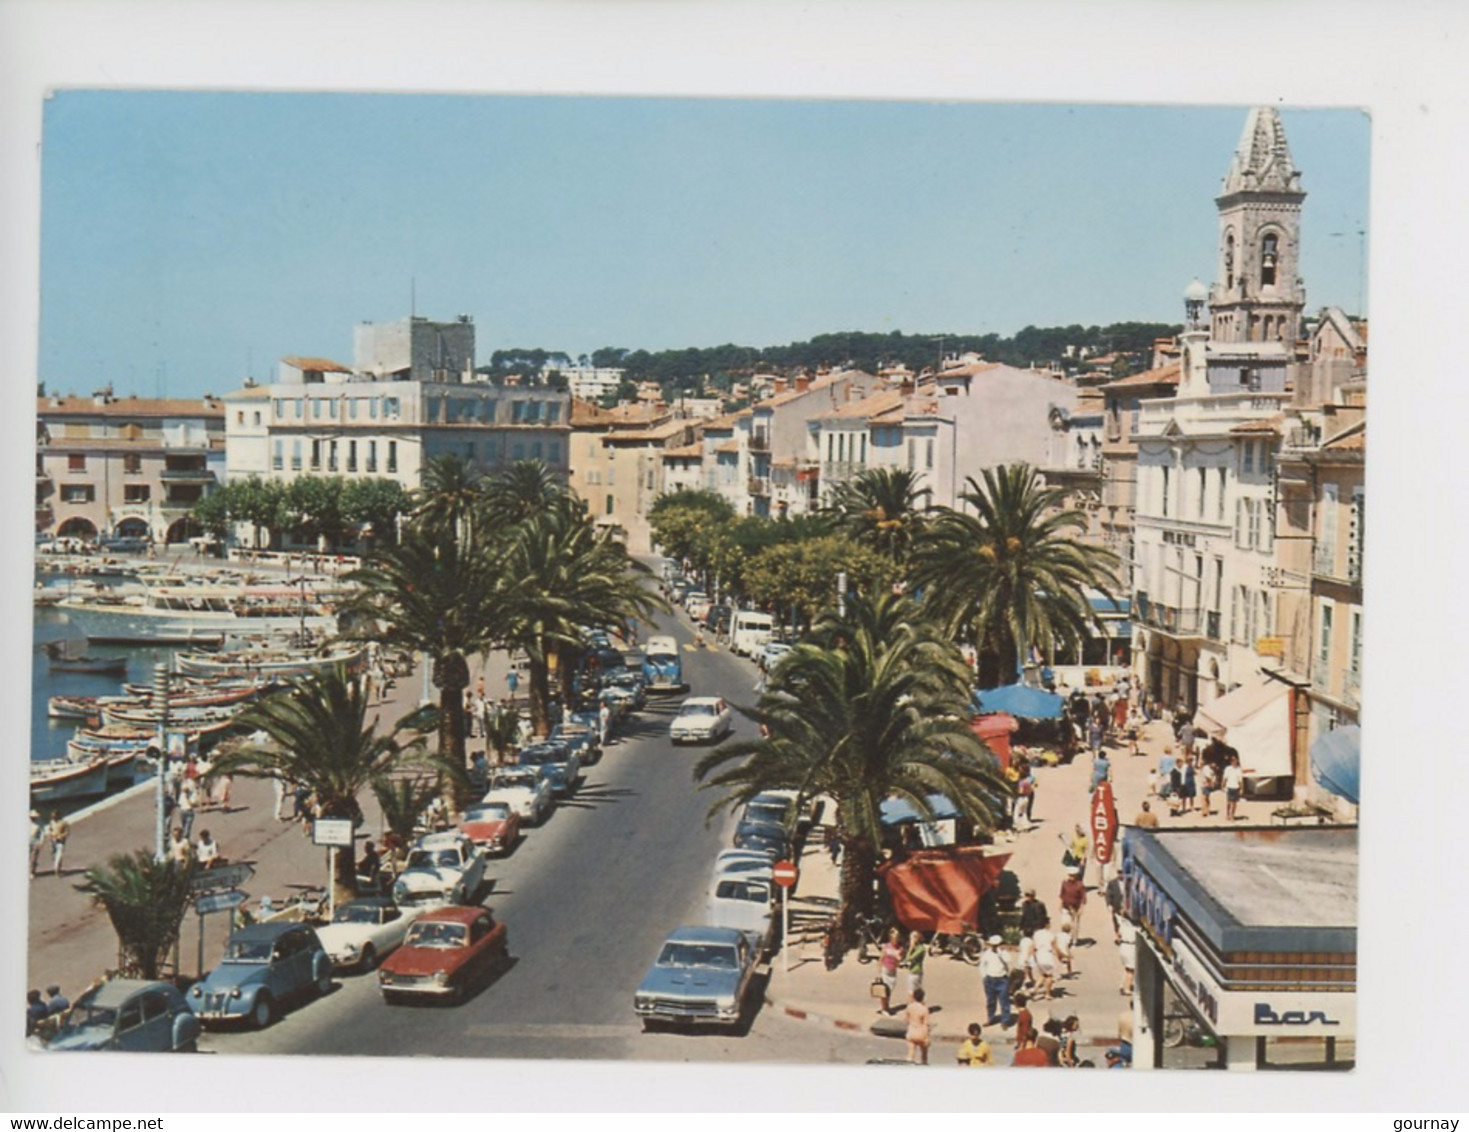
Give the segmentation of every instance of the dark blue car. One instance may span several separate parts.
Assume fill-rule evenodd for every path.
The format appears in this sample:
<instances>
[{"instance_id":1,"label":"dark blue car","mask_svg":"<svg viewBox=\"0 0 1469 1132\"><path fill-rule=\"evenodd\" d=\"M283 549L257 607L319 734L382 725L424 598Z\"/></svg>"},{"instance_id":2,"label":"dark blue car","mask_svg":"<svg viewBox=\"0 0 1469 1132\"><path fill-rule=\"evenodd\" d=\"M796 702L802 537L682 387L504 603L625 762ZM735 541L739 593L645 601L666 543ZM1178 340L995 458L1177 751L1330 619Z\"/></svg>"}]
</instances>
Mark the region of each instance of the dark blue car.
<instances>
[{"instance_id":1,"label":"dark blue car","mask_svg":"<svg viewBox=\"0 0 1469 1132\"><path fill-rule=\"evenodd\" d=\"M565 742L548 740L525 747L520 751L519 766L534 767L550 783L555 794L568 795L574 791L580 774L581 763L577 754Z\"/></svg>"}]
</instances>

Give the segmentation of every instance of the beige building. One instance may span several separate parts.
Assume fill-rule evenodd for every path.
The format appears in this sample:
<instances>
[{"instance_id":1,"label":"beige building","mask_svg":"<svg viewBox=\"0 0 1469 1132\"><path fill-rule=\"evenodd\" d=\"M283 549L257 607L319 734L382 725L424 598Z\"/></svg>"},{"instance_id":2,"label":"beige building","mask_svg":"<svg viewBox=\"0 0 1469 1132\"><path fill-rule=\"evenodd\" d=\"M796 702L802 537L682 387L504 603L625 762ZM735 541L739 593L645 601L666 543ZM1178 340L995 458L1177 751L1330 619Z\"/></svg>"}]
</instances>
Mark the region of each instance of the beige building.
<instances>
[{"instance_id":1,"label":"beige building","mask_svg":"<svg viewBox=\"0 0 1469 1132\"><path fill-rule=\"evenodd\" d=\"M224 405L212 396L202 400L118 398L107 388L87 397L50 395L39 397L36 499L37 532L76 538L130 537L177 543L200 532L189 517L192 507L219 483L225 462Z\"/></svg>"}]
</instances>

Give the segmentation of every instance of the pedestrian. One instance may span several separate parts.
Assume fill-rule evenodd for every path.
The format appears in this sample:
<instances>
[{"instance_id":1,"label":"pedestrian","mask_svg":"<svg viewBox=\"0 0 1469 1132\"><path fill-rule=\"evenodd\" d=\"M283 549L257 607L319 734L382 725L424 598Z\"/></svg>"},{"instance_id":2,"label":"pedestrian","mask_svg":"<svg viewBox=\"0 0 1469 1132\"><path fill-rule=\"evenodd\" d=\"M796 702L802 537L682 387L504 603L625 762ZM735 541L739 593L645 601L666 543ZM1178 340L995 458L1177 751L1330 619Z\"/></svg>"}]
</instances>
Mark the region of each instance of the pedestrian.
<instances>
[{"instance_id":1,"label":"pedestrian","mask_svg":"<svg viewBox=\"0 0 1469 1132\"><path fill-rule=\"evenodd\" d=\"M1038 929L1034 934L1033 939L1035 950L1035 968L1041 994L1047 1001L1055 997L1054 981L1058 973L1060 958L1055 946L1055 933L1047 926Z\"/></svg>"},{"instance_id":2,"label":"pedestrian","mask_svg":"<svg viewBox=\"0 0 1469 1132\"><path fill-rule=\"evenodd\" d=\"M887 939L881 951L879 961L879 979L883 986L881 1005L877 1013L885 1015L891 1014L891 998L895 987L898 968L904 955L900 931L896 926L889 930Z\"/></svg>"},{"instance_id":3,"label":"pedestrian","mask_svg":"<svg viewBox=\"0 0 1469 1132\"><path fill-rule=\"evenodd\" d=\"M288 792L286 780L281 773L278 771L272 774L271 779L274 798L274 818L278 821L286 820L282 812Z\"/></svg>"},{"instance_id":4,"label":"pedestrian","mask_svg":"<svg viewBox=\"0 0 1469 1132\"><path fill-rule=\"evenodd\" d=\"M47 1017L49 1012L47 1005L39 989L33 989L27 992L26 1027L26 1035L29 1036L34 1033L39 1023Z\"/></svg>"},{"instance_id":5,"label":"pedestrian","mask_svg":"<svg viewBox=\"0 0 1469 1132\"><path fill-rule=\"evenodd\" d=\"M53 874L58 877L61 875L66 846L70 833L69 825L58 810L53 810L50 822L46 830L46 835L51 844L53 859Z\"/></svg>"},{"instance_id":6,"label":"pedestrian","mask_svg":"<svg viewBox=\"0 0 1469 1132\"><path fill-rule=\"evenodd\" d=\"M1154 797L1158 795L1159 779L1159 773L1157 767L1150 767L1148 771L1146 783L1146 792L1149 797Z\"/></svg>"},{"instance_id":7,"label":"pedestrian","mask_svg":"<svg viewBox=\"0 0 1469 1132\"><path fill-rule=\"evenodd\" d=\"M475 687L475 696L477 700L483 700L485 695L485 681L482 671L477 680Z\"/></svg>"},{"instance_id":8,"label":"pedestrian","mask_svg":"<svg viewBox=\"0 0 1469 1132\"><path fill-rule=\"evenodd\" d=\"M232 792L233 779L230 773L226 772L221 774L216 778L213 793L213 800L214 808L227 813L230 807Z\"/></svg>"},{"instance_id":9,"label":"pedestrian","mask_svg":"<svg viewBox=\"0 0 1469 1132\"><path fill-rule=\"evenodd\" d=\"M921 986L915 990L905 1010L905 1019L907 1026L905 1035L908 1053L908 1063L927 1065L931 1038L930 1018L931 1012L925 1001L925 993Z\"/></svg>"},{"instance_id":10,"label":"pedestrian","mask_svg":"<svg viewBox=\"0 0 1469 1132\"><path fill-rule=\"evenodd\" d=\"M1070 978L1074 973L1072 962L1072 948L1075 937L1073 923L1070 917L1063 916L1059 928L1052 936L1053 947L1057 958L1065 970L1063 978Z\"/></svg>"},{"instance_id":11,"label":"pedestrian","mask_svg":"<svg viewBox=\"0 0 1469 1132\"><path fill-rule=\"evenodd\" d=\"M1091 715L1087 733L1088 739L1088 745L1095 757L1101 752L1104 735L1104 727L1100 713L1095 713Z\"/></svg>"},{"instance_id":12,"label":"pedestrian","mask_svg":"<svg viewBox=\"0 0 1469 1132\"><path fill-rule=\"evenodd\" d=\"M40 855L45 841L46 829L39 812L31 809L30 814L31 827L30 832L29 854L30 874L32 880L36 877L39 865Z\"/></svg>"},{"instance_id":13,"label":"pedestrian","mask_svg":"<svg viewBox=\"0 0 1469 1132\"><path fill-rule=\"evenodd\" d=\"M1185 754L1181 778L1182 812L1187 813L1194 810L1197 793L1197 777L1192 754Z\"/></svg>"},{"instance_id":14,"label":"pedestrian","mask_svg":"<svg viewBox=\"0 0 1469 1132\"><path fill-rule=\"evenodd\" d=\"M1065 1067L1077 1067L1080 1063L1078 1048L1078 1041L1080 1025L1078 1017L1074 1014L1068 1016L1062 1025L1061 1045L1059 1052L1060 1064Z\"/></svg>"},{"instance_id":15,"label":"pedestrian","mask_svg":"<svg viewBox=\"0 0 1469 1132\"><path fill-rule=\"evenodd\" d=\"M1034 767L1027 762L1024 771L1017 788L1017 800L1015 811L1017 822L1022 810L1027 824L1034 824L1033 811L1038 784L1035 774Z\"/></svg>"},{"instance_id":16,"label":"pedestrian","mask_svg":"<svg viewBox=\"0 0 1469 1132\"><path fill-rule=\"evenodd\" d=\"M1071 929L1068 935L1068 945L1075 946L1079 939L1080 923L1087 896L1086 886L1076 875L1065 877L1062 883L1059 895L1060 906L1070 921Z\"/></svg>"},{"instance_id":17,"label":"pedestrian","mask_svg":"<svg viewBox=\"0 0 1469 1132\"><path fill-rule=\"evenodd\" d=\"M842 849L840 833L837 825L831 824L826 827L824 838L826 848L831 858L832 864L836 865L839 861Z\"/></svg>"},{"instance_id":18,"label":"pedestrian","mask_svg":"<svg viewBox=\"0 0 1469 1132\"><path fill-rule=\"evenodd\" d=\"M197 807L197 789L193 780L186 777L182 785L177 809L180 817L182 834L186 839L190 837Z\"/></svg>"},{"instance_id":19,"label":"pedestrian","mask_svg":"<svg viewBox=\"0 0 1469 1132\"><path fill-rule=\"evenodd\" d=\"M1015 995L1014 1000L1017 1010L1015 1017L1016 1028L1015 1035L1015 1043L1018 1049L1030 1037L1035 1034L1033 1016L1028 1006L1029 996L1023 992Z\"/></svg>"},{"instance_id":20,"label":"pedestrian","mask_svg":"<svg viewBox=\"0 0 1469 1132\"><path fill-rule=\"evenodd\" d=\"M1050 1018L1045 1021L1036 1036L1036 1047L1046 1059L1045 1064L1055 1067L1060 1065L1059 1055L1062 1043L1062 1024L1058 1019Z\"/></svg>"},{"instance_id":21,"label":"pedestrian","mask_svg":"<svg viewBox=\"0 0 1469 1132\"><path fill-rule=\"evenodd\" d=\"M1113 726L1118 733L1123 733L1127 726L1129 705L1125 694L1117 694L1114 699L1112 707Z\"/></svg>"},{"instance_id":22,"label":"pedestrian","mask_svg":"<svg viewBox=\"0 0 1469 1132\"><path fill-rule=\"evenodd\" d=\"M1200 805L1199 813L1206 818L1212 816L1212 795L1217 786L1217 780L1215 768L1211 763L1201 762L1198 771L1198 790Z\"/></svg>"},{"instance_id":23,"label":"pedestrian","mask_svg":"<svg viewBox=\"0 0 1469 1132\"><path fill-rule=\"evenodd\" d=\"M1008 1027L1013 1023L1010 1001L1009 978L1010 966L1001 952L1002 938L998 935L991 935L987 941L987 946L981 957L980 968L985 996L987 1024Z\"/></svg>"},{"instance_id":24,"label":"pedestrian","mask_svg":"<svg viewBox=\"0 0 1469 1132\"><path fill-rule=\"evenodd\" d=\"M702 623L696 625L695 638L695 643L697 648L702 649L705 647L704 630Z\"/></svg>"},{"instance_id":25,"label":"pedestrian","mask_svg":"<svg viewBox=\"0 0 1469 1132\"><path fill-rule=\"evenodd\" d=\"M465 738L475 738L474 727L476 714L472 691L466 687L463 695L462 712L463 727Z\"/></svg>"},{"instance_id":26,"label":"pedestrian","mask_svg":"<svg viewBox=\"0 0 1469 1132\"><path fill-rule=\"evenodd\" d=\"M57 1016L64 1014L71 1006L71 1002L62 994L59 984L50 984L46 990L48 1015Z\"/></svg>"},{"instance_id":27,"label":"pedestrian","mask_svg":"<svg viewBox=\"0 0 1469 1132\"><path fill-rule=\"evenodd\" d=\"M1236 821L1237 806L1242 792L1243 772L1239 764L1238 756L1232 754L1223 772L1222 779L1226 796L1226 821Z\"/></svg>"},{"instance_id":28,"label":"pedestrian","mask_svg":"<svg viewBox=\"0 0 1469 1132\"><path fill-rule=\"evenodd\" d=\"M1045 1067L1051 1064L1047 1054L1037 1047L1037 1034L1033 1030L1026 1038L1024 1044L1019 1044L1011 1065L1018 1067Z\"/></svg>"},{"instance_id":29,"label":"pedestrian","mask_svg":"<svg viewBox=\"0 0 1469 1132\"><path fill-rule=\"evenodd\" d=\"M606 746L610 738L611 720L611 710L608 704L602 702L598 712L600 745Z\"/></svg>"},{"instance_id":30,"label":"pedestrian","mask_svg":"<svg viewBox=\"0 0 1469 1132\"><path fill-rule=\"evenodd\" d=\"M1019 941L1015 959L1010 976L1009 984L1012 1000L1016 993L1023 991L1033 991L1038 982L1038 975L1035 962L1035 948L1034 937L1022 936Z\"/></svg>"},{"instance_id":31,"label":"pedestrian","mask_svg":"<svg viewBox=\"0 0 1469 1132\"><path fill-rule=\"evenodd\" d=\"M1101 783L1110 779L1111 775L1111 764L1107 752L1103 750L1099 750L1094 761L1090 778L1089 793L1094 792Z\"/></svg>"},{"instance_id":32,"label":"pedestrian","mask_svg":"<svg viewBox=\"0 0 1469 1132\"><path fill-rule=\"evenodd\" d=\"M368 890L375 891L378 883L380 870L382 866L381 858L373 842L369 840L364 843L362 854L358 859L355 868L357 876L363 879Z\"/></svg>"},{"instance_id":33,"label":"pedestrian","mask_svg":"<svg viewBox=\"0 0 1469 1132\"><path fill-rule=\"evenodd\" d=\"M1156 814L1152 812L1148 800L1141 803L1141 810L1135 819L1133 824L1140 828L1158 828L1160 823Z\"/></svg>"},{"instance_id":34,"label":"pedestrian","mask_svg":"<svg viewBox=\"0 0 1469 1132\"><path fill-rule=\"evenodd\" d=\"M220 863L219 848L217 843L212 838L210 831L206 829L201 831L195 850L195 856L201 868L210 870Z\"/></svg>"},{"instance_id":35,"label":"pedestrian","mask_svg":"<svg viewBox=\"0 0 1469 1132\"><path fill-rule=\"evenodd\" d=\"M511 701L513 702L517 694L519 678L518 672L512 664L505 677L508 691Z\"/></svg>"},{"instance_id":36,"label":"pedestrian","mask_svg":"<svg viewBox=\"0 0 1469 1132\"><path fill-rule=\"evenodd\" d=\"M1124 906L1124 892L1122 878L1115 873L1108 881L1105 890L1105 896L1114 929L1114 942L1120 943L1120 924Z\"/></svg>"},{"instance_id":37,"label":"pedestrian","mask_svg":"<svg viewBox=\"0 0 1469 1132\"><path fill-rule=\"evenodd\" d=\"M175 827L172 832L169 848L169 855L172 862L179 867L187 867L192 858L192 845L183 832L181 828Z\"/></svg>"},{"instance_id":38,"label":"pedestrian","mask_svg":"<svg viewBox=\"0 0 1469 1132\"><path fill-rule=\"evenodd\" d=\"M1044 904L1037 899L1035 888L1026 888L1021 908L1020 930L1023 937L1029 937L1040 927L1049 921L1049 914Z\"/></svg>"},{"instance_id":39,"label":"pedestrian","mask_svg":"<svg viewBox=\"0 0 1469 1132\"><path fill-rule=\"evenodd\" d=\"M1123 916L1118 918L1118 941L1119 955L1123 968L1123 980L1120 993L1125 996L1131 996L1133 990L1137 948L1137 927L1129 918Z\"/></svg>"},{"instance_id":40,"label":"pedestrian","mask_svg":"<svg viewBox=\"0 0 1469 1132\"><path fill-rule=\"evenodd\" d=\"M989 1044L982 1038L982 1027L977 1021L968 1025L967 1030L968 1038L960 1045L957 1055L958 1064L962 1066L975 1067L988 1067L993 1065L993 1056Z\"/></svg>"},{"instance_id":41,"label":"pedestrian","mask_svg":"<svg viewBox=\"0 0 1469 1132\"><path fill-rule=\"evenodd\" d=\"M910 933L907 950L901 963L908 974L908 996L911 1000L923 987L924 967L928 952L928 946L919 931L915 930Z\"/></svg>"},{"instance_id":42,"label":"pedestrian","mask_svg":"<svg viewBox=\"0 0 1469 1132\"><path fill-rule=\"evenodd\" d=\"M1074 831L1069 843L1068 851L1074 863L1072 867L1076 870L1078 877L1084 881L1088 854L1088 840L1084 827L1079 823L1074 826Z\"/></svg>"}]
</instances>

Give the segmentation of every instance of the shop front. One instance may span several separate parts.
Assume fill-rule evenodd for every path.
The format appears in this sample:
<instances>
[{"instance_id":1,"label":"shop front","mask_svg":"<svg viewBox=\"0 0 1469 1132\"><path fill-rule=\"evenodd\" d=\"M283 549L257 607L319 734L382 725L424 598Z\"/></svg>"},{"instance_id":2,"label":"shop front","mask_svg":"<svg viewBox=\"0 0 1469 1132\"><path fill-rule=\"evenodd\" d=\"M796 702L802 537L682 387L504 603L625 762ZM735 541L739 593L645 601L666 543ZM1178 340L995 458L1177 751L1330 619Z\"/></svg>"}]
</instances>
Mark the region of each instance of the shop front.
<instances>
[{"instance_id":1,"label":"shop front","mask_svg":"<svg viewBox=\"0 0 1469 1132\"><path fill-rule=\"evenodd\" d=\"M1121 861L1126 913L1138 928L1136 993L1133 998L1134 1066L1138 1068L1350 1069L1355 1059L1357 832L1356 827L1145 830L1129 827L1123 835Z\"/></svg>"}]
</instances>

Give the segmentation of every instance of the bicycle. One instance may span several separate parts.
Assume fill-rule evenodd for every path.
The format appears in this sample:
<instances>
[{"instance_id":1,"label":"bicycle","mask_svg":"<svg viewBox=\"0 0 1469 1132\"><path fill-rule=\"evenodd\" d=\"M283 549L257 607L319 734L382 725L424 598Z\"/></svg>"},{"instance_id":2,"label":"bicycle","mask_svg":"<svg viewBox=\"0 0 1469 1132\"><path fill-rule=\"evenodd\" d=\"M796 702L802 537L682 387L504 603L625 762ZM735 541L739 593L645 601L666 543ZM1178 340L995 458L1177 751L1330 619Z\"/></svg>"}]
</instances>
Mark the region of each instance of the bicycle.
<instances>
[{"instance_id":1,"label":"bicycle","mask_svg":"<svg viewBox=\"0 0 1469 1132\"><path fill-rule=\"evenodd\" d=\"M854 927L854 943L856 947L858 962L865 964L873 961L880 956L885 936L885 922L880 916L872 915L858 918ZM874 953L869 953L869 946L874 949Z\"/></svg>"},{"instance_id":2,"label":"bicycle","mask_svg":"<svg viewBox=\"0 0 1469 1132\"><path fill-rule=\"evenodd\" d=\"M967 929L956 933L934 932L929 946L933 952L953 958L957 958L971 965L978 965L982 956L984 945L984 938L978 932Z\"/></svg>"}]
</instances>

